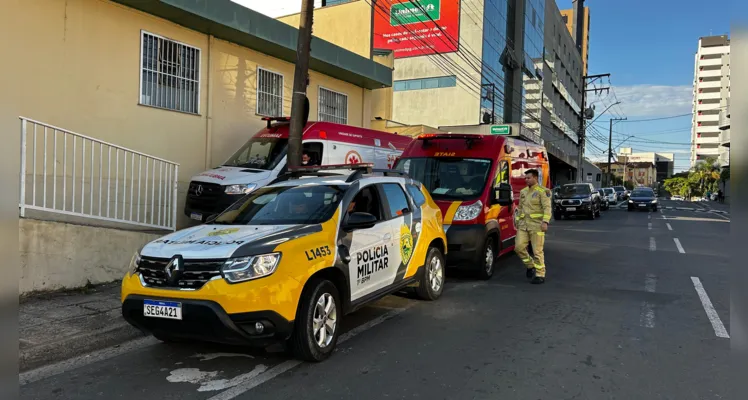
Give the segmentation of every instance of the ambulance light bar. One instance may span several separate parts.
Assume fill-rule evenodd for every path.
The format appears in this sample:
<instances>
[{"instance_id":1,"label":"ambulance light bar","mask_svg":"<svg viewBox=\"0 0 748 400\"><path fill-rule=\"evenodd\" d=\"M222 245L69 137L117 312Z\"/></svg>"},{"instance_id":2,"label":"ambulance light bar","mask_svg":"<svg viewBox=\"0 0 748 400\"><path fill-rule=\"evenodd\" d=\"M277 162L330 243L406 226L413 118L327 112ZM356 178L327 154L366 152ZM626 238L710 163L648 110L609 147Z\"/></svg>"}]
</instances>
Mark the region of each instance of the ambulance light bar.
<instances>
[{"instance_id":1,"label":"ambulance light bar","mask_svg":"<svg viewBox=\"0 0 748 400\"><path fill-rule=\"evenodd\" d=\"M262 117L261 120L266 121L268 125L266 125L268 129L271 127L271 123L274 121L283 121L290 122L291 118L289 117Z\"/></svg>"},{"instance_id":2,"label":"ambulance light bar","mask_svg":"<svg viewBox=\"0 0 748 400\"><path fill-rule=\"evenodd\" d=\"M453 139L474 140L482 140L482 136L471 134L440 134L432 133L430 134L422 134L416 137L419 140L442 139Z\"/></svg>"}]
</instances>

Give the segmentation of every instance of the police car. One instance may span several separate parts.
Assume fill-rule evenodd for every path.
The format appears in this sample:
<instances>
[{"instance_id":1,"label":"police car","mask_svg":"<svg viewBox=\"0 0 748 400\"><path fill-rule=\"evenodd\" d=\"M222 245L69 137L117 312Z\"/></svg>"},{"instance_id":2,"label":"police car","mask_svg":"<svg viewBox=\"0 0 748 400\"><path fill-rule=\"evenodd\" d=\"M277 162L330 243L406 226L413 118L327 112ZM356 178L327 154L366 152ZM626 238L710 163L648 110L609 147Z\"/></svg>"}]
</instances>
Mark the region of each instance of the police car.
<instances>
[{"instance_id":1,"label":"police car","mask_svg":"<svg viewBox=\"0 0 748 400\"><path fill-rule=\"evenodd\" d=\"M444 288L445 257L447 246L441 211L421 184L396 171L373 170L371 164L351 166L343 175L323 171L342 167L305 168L293 171L286 178L248 194L206 224L181 230L148 243L133 256L129 270L122 282L122 314L129 323L163 341L193 339L238 345L255 344L264 346L284 340L300 359L320 362L332 353L340 333L342 317L366 304L407 287L413 287L420 298L431 301L439 298Z\"/></svg>"}]
</instances>

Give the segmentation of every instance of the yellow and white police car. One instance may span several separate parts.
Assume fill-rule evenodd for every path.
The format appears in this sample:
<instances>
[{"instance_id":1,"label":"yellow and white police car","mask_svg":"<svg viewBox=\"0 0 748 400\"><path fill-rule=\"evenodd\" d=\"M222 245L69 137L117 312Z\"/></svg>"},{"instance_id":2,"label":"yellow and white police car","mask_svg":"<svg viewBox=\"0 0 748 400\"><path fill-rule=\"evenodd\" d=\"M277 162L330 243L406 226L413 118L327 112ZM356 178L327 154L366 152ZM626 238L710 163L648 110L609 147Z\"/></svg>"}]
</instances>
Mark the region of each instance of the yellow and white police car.
<instances>
[{"instance_id":1,"label":"yellow and white police car","mask_svg":"<svg viewBox=\"0 0 748 400\"><path fill-rule=\"evenodd\" d=\"M368 303L406 287L414 287L420 298L435 301L444 289L445 254L447 247L441 211L421 184L397 172L372 170L370 165L358 165L342 175L325 176L324 170L343 167L304 168L304 172L294 171L291 178L254 191L205 224L178 231L149 243L133 256L129 270L123 280L121 296L123 317L132 325L165 341L192 339L231 344L265 346L285 340L298 358L320 362L333 352L340 332L342 317Z\"/></svg>"}]
</instances>

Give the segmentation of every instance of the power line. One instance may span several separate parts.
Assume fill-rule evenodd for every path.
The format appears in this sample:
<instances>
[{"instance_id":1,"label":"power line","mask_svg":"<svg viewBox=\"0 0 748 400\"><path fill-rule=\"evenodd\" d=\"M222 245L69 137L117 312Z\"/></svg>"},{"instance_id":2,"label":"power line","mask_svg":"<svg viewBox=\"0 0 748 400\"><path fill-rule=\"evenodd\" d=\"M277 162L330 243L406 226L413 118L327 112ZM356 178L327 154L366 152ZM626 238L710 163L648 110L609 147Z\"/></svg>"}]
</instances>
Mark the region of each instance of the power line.
<instances>
[{"instance_id":1,"label":"power line","mask_svg":"<svg viewBox=\"0 0 748 400\"><path fill-rule=\"evenodd\" d=\"M635 120L629 120L626 122L644 122L669 119L684 117L687 116L691 116L694 114L692 113L687 113L689 114L684 114L671 116L656 118L647 119Z\"/></svg>"}]
</instances>

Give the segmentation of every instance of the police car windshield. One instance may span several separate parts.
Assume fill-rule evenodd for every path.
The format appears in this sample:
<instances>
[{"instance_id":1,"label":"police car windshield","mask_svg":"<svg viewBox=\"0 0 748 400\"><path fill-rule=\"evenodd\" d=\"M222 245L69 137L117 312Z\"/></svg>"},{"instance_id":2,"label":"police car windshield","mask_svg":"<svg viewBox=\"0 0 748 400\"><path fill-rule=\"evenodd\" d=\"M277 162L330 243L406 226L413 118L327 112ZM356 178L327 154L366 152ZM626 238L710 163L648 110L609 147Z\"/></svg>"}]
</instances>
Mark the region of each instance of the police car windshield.
<instances>
[{"instance_id":1,"label":"police car windshield","mask_svg":"<svg viewBox=\"0 0 748 400\"><path fill-rule=\"evenodd\" d=\"M470 200L479 197L483 191L491 168L491 161L487 159L448 157L450 158L433 158L405 158L398 161L395 169L406 172L410 177L423 183L431 195L436 200Z\"/></svg>"},{"instance_id":2,"label":"police car windshield","mask_svg":"<svg viewBox=\"0 0 748 400\"><path fill-rule=\"evenodd\" d=\"M246 143L222 165L227 166L258 169L263 170L273 170L281 161L286 154L287 144L288 140L275 137L255 137Z\"/></svg>"},{"instance_id":3,"label":"police car windshield","mask_svg":"<svg viewBox=\"0 0 748 400\"><path fill-rule=\"evenodd\" d=\"M233 205L217 217L214 222L218 224L241 225L280 225L313 224L321 223L330 219L334 213L344 193L345 187L330 185L301 185L299 186L277 187L268 187L259 189Z\"/></svg>"}]
</instances>

